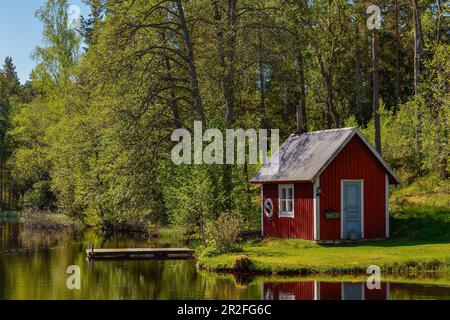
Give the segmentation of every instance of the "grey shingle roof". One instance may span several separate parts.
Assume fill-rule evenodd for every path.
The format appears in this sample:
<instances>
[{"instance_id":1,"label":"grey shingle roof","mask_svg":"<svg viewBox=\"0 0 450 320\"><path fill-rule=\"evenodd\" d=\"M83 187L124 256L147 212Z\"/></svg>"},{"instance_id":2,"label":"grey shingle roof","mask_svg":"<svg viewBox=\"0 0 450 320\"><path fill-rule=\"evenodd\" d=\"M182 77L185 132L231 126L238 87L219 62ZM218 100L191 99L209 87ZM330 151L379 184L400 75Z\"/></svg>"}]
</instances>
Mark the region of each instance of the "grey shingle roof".
<instances>
[{"instance_id":1,"label":"grey shingle roof","mask_svg":"<svg viewBox=\"0 0 450 320\"><path fill-rule=\"evenodd\" d=\"M296 134L290 135L278 150L259 171L251 180L252 183L275 182L302 181L313 181L320 175L336 156L341 151L354 135L358 135L367 146L391 175L398 183L398 178L390 167L381 157L356 127L350 128L335 129L305 133L300 135Z\"/></svg>"}]
</instances>

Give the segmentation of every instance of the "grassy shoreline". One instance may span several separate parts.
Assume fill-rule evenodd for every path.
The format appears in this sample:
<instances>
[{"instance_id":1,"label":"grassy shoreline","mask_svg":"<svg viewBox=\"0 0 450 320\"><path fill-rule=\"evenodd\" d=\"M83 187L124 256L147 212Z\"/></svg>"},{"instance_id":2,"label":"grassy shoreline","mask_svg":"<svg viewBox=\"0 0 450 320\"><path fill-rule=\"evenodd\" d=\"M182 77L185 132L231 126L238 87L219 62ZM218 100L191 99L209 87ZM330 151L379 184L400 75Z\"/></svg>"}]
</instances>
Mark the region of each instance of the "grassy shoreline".
<instances>
[{"instance_id":1,"label":"grassy shoreline","mask_svg":"<svg viewBox=\"0 0 450 320\"><path fill-rule=\"evenodd\" d=\"M198 253L198 269L221 272L240 272L260 274L287 274L292 275L319 274L340 275L351 274L355 275L366 274L367 267L371 265L378 265L384 274L403 275L418 273L434 273L439 272L450 273L450 186L449 181L443 181L434 175L429 175L415 179L409 184L393 190L390 200L391 222L391 232L392 238L388 240L368 241L355 244L328 245L320 245L310 241L290 239L268 239L244 243L240 252L217 254L207 250Z\"/></svg>"},{"instance_id":2,"label":"grassy shoreline","mask_svg":"<svg viewBox=\"0 0 450 320\"><path fill-rule=\"evenodd\" d=\"M450 243L433 243L422 241L392 240L378 241L371 241L349 245L323 246L310 241L286 239L267 239L245 244L241 252L218 254L203 252L198 255L198 269L219 272L237 272L261 274L281 274L292 275L325 274L333 275L342 274L365 274L369 265L378 265L381 269L382 273L394 275L421 273L447 273L450 269Z\"/></svg>"},{"instance_id":3,"label":"grassy shoreline","mask_svg":"<svg viewBox=\"0 0 450 320\"><path fill-rule=\"evenodd\" d=\"M347 275L349 274L339 275L316 274L308 275L250 275L242 276L241 274L231 273L220 273L204 271L198 271L206 278L211 279L224 279L232 281L238 286L247 286L255 283L286 282L306 282L310 281L329 282L366 282L368 279L368 275ZM381 275L381 281L393 283L402 283L424 285L450 286L450 271L444 274L414 275L409 276L401 275Z\"/></svg>"}]
</instances>

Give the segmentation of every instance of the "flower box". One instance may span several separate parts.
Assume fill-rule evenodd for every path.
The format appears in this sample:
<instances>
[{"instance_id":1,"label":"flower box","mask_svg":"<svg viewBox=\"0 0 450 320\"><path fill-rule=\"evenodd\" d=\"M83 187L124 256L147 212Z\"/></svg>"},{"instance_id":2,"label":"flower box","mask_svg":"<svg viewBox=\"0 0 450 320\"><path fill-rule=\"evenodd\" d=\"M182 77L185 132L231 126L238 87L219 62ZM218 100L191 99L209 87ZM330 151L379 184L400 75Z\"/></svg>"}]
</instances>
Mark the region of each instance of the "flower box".
<instances>
[{"instance_id":1,"label":"flower box","mask_svg":"<svg viewBox=\"0 0 450 320\"><path fill-rule=\"evenodd\" d=\"M335 219L339 218L340 214L337 210L326 210L325 213L326 218L329 219Z\"/></svg>"}]
</instances>

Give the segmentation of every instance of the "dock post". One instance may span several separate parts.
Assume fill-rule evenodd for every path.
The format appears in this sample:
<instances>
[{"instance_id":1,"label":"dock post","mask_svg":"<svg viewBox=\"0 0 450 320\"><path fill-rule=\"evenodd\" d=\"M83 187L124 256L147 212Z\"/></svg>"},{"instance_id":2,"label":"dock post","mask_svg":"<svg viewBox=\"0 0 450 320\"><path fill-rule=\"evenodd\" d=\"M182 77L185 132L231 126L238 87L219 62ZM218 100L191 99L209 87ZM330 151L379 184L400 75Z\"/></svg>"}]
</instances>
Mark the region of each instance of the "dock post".
<instances>
[{"instance_id":1,"label":"dock post","mask_svg":"<svg viewBox=\"0 0 450 320\"><path fill-rule=\"evenodd\" d=\"M94 246L92 242L89 242L88 247L89 251L90 249L90 253L91 253L89 258L92 259L94 258Z\"/></svg>"}]
</instances>

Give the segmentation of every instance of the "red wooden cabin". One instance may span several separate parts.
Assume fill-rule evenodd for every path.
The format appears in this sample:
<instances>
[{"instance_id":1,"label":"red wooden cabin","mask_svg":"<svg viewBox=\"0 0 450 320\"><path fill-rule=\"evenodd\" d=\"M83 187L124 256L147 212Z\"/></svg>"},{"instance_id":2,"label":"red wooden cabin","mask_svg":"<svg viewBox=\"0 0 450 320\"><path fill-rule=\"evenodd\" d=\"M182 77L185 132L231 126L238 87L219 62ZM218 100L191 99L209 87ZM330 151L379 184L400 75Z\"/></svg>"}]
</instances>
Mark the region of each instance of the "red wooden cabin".
<instances>
[{"instance_id":1,"label":"red wooden cabin","mask_svg":"<svg viewBox=\"0 0 450 320\"><path fill-rule=\"evenodd\" d=\"M384 238L389 238L389 211L388 200L389 184L397 184L399 180L395 173L357 128L342 128L291 135L252 179L252 183L261 184L262 234L266 237L300 238L319 241L331 241Z\"/></svg>"}]
</instances>

